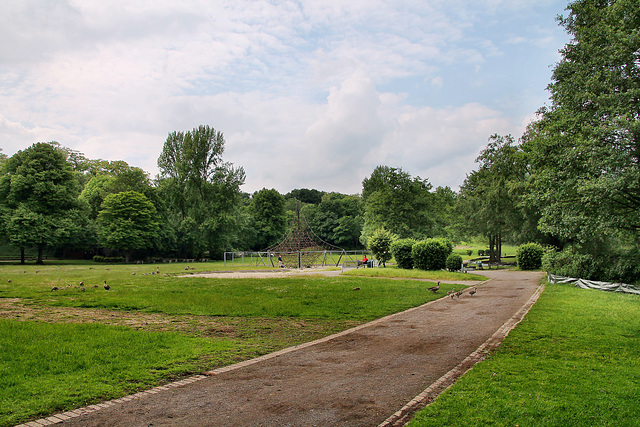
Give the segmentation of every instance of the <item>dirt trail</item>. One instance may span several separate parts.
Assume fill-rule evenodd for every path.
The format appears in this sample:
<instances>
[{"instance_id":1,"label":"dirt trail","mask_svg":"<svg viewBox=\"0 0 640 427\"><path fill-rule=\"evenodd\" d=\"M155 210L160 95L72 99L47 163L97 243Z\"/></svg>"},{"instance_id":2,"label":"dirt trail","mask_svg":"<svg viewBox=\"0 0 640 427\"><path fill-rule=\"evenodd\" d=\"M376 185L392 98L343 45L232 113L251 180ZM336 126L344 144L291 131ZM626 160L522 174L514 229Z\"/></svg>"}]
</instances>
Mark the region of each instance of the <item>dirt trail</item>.
<instances>
[{"instance_id":1,"label":"dirt trail","mask_svg":"<svg viewBox=\"0 0 640 427\"><path fill-rule=\"evenodd\" d=\"M476 295L464 294L458 298L444 298L309 344L286 350L143 393L76 412L60 424L66 426L354 426L378 426L435 382L442 388L453 380L438 381L472 354L523 307L537 290L542 273L500 271L483 272L490 280L479 287ZM51 423L60 421L51 417Z\"/></svg>"}]
</instances>

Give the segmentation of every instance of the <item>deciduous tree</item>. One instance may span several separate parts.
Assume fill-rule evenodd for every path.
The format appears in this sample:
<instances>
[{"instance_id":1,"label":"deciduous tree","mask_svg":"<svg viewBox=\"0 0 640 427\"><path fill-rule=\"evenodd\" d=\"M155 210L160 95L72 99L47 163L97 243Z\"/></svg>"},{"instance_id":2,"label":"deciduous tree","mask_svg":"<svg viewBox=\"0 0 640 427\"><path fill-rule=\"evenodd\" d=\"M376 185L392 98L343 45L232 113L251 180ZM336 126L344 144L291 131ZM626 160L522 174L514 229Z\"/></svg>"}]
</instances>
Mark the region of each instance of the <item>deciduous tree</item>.
<instances>
[{"instance_id":1,"label":"deciduous tree","mask_svg":"<svg viewBox=\"0 0 640 427\"><path fill-rule=\"evenodd\" d=\"M2 208L5 229L11 243L21 248L34 246L38 249L37 263L43 264L43 249L64 241L73 231L69 229L79 214L78 196L80 188L71 165L66 158L66 153L60 149L58 144L44 143L36 143L24 150L18 152L4 162L0 184L0 204Z\"/></svg>"},{"instance_id":2,"label":"deciduous tree","mask_svg":"<svg viewBox=\"0 0 640 427\"><path fill-rule=\"evenodd\" d=\"M157 236L159 225L155 207L143 194L133 191L128 191L108 195L102 204L98 217L99 227L98 231L102 244L110 248L124 252L127 263L133 251L147 249L153 246L153 242Z\"/></svg>"},{"instance_id":3,"label":"deciduous tree","mask_svg":"<svg viewBox=\"0 0 640 427\"><path fill-rule=\"evenodd\" d=\"M263 189L254 193L252 199L250 206L251 217L256 233L254 245L254 249L263 250L276 243L278 239L282 238L286 230L285 198L276 190L263 188Z\"/></svg>"},{"instance_id":4,"label":"deciduous tree","mask_svg":"<svg viewBox=\"0 0 640 427\"><path fill-rule=\"evenodd\" d=\"M540 227L569 241L583 244L596 238L621 232L634 234L637 243L640 231L640 6L637 0L577 0L568 5L569 15L558 20L573 39L560 51L562 58L554 69L549 89L551 93L551 105L540 110L539 119L529 127L523 138L523 148L532 167L527 203L538 208L542 215Z\"/></svg>"},{"instance_id":5,"label":"deciduous tree","mask_svg":"<svg viewBox=\"0 0 640 427\"><path fill-rule=\"evenodd\" d=\"M208 126L201 126L190 131L170 133L166 140L161 154L158 160L160 175L158 182L161 197L166 203L168 212L167 220L174 237L173 247L178 244L177 238L180 232L200 238L192 240L193 244L188 247L182 246L180 255L190 257L208 252L213 255L229 249L236 238L236 232L238 228L240 187L244 182L244 170L222 160L225 142L222 133Z\"/></svg>"},{"instance_id":6,"label":"deciduous tree","mask_svg":"<svg viewBox=\"0 0 640 427\"><path fill-rule=\"evenodd\" d=\"M365 221L362 240L366 241L369 235L377 229L383 227L392 233L404 238L421 238L432 235L434 223L433 218L433 203L434 197L430 190L432 186L427 180L419 177L414 177L400 168L394 168L386 166L377 166L369 178L364 178L362 196L365 208Z\"/></svg>"}]
</instances>

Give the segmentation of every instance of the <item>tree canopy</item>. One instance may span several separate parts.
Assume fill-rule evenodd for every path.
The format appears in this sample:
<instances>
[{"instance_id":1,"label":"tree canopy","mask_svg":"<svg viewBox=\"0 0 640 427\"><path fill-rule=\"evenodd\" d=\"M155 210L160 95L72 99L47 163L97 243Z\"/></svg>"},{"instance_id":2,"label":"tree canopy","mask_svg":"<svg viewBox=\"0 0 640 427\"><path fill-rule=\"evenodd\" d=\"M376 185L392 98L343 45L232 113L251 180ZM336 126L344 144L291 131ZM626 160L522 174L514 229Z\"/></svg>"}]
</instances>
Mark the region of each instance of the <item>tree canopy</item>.
<instances>
[{"instance_id":1,"label":"tree canopy","mask_svg":"<svg viewBox=\"0 0 640 427\"><path fill-rule=\"evenodd\" d=\"M108 195L103 202L98 216L99 232L100 239L105 246L123 251L128 262L133 251L152 247L159 228L159 224L155 207L143 194L135 191L127 191Z\"/></svg>"},{"instance_id":2,"label":"tree canopy","mask_svg":"<svg viewBox=\"0 0 640 427\"><path fill-rule=\"evenodd\" d=\"M169 133L158 161L160 172L158 186L161 198L167 203L170 247L178 247L178 255L192 257L206 253L217 254L232 247L238 227L238 216L240 188L245 178L244 170L222 160L225 142L222 133L208 126L201 126L190 131Z\"/></svg>"},{"instance_id":3,"label":"tree canopy","mask_svg":"<svg viewBox=\"0 0 640 427\"><path fill-rule=\"evenodd\" d=\"M434 197L430 190L433 186L425 179L414 177L400 168L396 168L385 166L377 166L369 177L364 179L362 195L365 208L363 236L364 242L377 228L384 228L391 233L404 238L420 238L431 235L434 222L432 218Z\"/></svg>"},{"instance_id":4,"label":"tree canopy","mask_svg":"<svg viewBox=\"0 0 640 427\"><path fill-rule=\"evenodd\" d=\"M66 154L54 144L44 143L36 143L24 150L18 152L3 163L2 175L0 179L0 203L5 231L11 243L21 248L33 246L38 248L38 263L43 263L42 252L44 248L63 241L74 232L69 229L78 223L75 219L79 214L78 196L80 189L71 165L66 159Z\"/></svg>"},{"instance_id":5,"label":"tree canopy","mask_svg":"<svg viewBox=\"0 0 640 427\"><path fill-rule=\"evenodd\" d=\"M523 138L523 149L531 166L530 186L527 201L541 212L540 228L570 241L587 242L595 236L627 230L639 235L640 228L640 9L637 0L580 0L568 4L569 15L558 20L573 39L561 50L562 58L553 71L552 81L549 86L552 104L539 110L539 120L530 125Z\"/></svg>"}]
</instances>

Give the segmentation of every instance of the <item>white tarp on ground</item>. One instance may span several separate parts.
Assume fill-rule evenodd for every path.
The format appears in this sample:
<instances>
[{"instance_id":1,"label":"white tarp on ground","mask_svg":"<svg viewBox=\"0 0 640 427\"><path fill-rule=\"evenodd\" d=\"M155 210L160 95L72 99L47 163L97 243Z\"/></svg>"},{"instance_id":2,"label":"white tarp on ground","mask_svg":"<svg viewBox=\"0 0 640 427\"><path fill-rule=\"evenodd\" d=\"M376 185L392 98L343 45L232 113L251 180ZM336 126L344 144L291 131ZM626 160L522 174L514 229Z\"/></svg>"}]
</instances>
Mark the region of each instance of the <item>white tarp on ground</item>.
<instances>
[{"instance_id":1,"label":"white tarp on ground","mask_svg":"<svg viewBox=\"0 0 640 427\"><path fill-rule=\"evenodd\" d=\"M550 283L571 283L578 287L585 289L593 289L616 292L629 293L640 295L640 289L639 287L622 283L613 283L580 279L558 276L547 272L547 278Z\"/></svg>"}]
</instances>

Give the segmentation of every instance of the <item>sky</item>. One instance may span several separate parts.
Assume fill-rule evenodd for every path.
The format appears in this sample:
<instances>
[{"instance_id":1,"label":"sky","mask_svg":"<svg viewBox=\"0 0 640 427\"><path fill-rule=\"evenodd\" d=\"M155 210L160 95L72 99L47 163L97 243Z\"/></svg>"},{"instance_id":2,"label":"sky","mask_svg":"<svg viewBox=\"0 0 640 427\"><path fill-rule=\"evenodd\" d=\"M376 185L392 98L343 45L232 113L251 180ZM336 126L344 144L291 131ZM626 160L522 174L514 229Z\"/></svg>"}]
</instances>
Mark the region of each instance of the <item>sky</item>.
<instances>
[{"instance_id":1,"label":"sky","mask_svg":"<svg viewBox=\"0 0 640 427\"><path fill-rule=\"evenodd\" d=\"M350 194L361 193L362 182L379 165L393 167L428 180L434 187L449 186L456 191L470 172L478 167L474 160L493 134L520 136L542 106L548 104L551 72L569 38L555 19L566 11L567 0L295 0L245 1L223 0L3 0L0 4L0 149L8 156L37 142L56 141L93 159L123 160L148 172L153 179L158 173L157 160L169 133L207 125L225 134L224 160L244 169L247 178L241 190L249 193L271 187L283 194L299 187Z\"/></svg>"}]
</instances>

